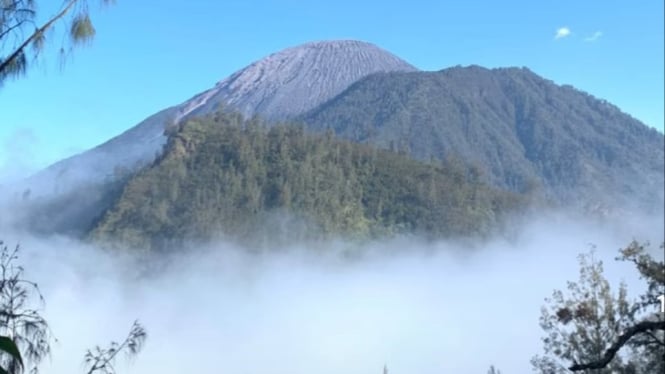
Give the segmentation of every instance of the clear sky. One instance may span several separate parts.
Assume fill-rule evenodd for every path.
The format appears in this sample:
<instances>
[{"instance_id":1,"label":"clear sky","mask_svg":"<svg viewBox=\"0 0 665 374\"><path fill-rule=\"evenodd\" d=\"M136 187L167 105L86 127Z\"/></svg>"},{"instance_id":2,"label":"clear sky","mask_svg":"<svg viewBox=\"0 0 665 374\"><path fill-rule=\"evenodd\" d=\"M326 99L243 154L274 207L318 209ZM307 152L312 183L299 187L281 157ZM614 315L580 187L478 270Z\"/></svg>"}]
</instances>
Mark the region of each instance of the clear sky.
<instances>
[{"instance_id":1,"label":"clear sky","mask_svg":"<svg viewBox=\"0 0 665 374\"><path fill-rule=\"evenodd\" d=\"M611 102L648 125L664 131L664 28L662 0L616 1L612 0L556 1L513 0L495 1L462 0L456 1L375 1L341 0L329 1L169 0L153 1L117 0L115 6L102 9L90 0L97 36L91 46L77 50L61 72L56 59L45 59L22 79L6 81L0 89L0 178L33 170L101 143L133 126L156 111L179 103L208 88L235 71L273 52L308 41L331 39L357 39L370 42L388 50L423 70L437 70L456 65L475 64L488 67L525 66L556 83L568 84ZM43 16L54 10L43 8Z\"/></svg>"}]
</instances>

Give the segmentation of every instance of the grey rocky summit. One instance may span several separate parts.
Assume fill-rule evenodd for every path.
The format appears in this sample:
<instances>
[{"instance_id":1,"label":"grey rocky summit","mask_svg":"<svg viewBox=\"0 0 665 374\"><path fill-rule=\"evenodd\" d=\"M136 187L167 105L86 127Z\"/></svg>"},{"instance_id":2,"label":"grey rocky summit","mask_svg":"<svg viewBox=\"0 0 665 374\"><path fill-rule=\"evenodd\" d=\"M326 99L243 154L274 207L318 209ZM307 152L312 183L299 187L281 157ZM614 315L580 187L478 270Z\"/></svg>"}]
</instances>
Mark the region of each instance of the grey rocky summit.
<instances>
[{"instance_id":1,"label":"grey rocky summit","mask_svg":"<svg viewBox=\"0 0 665 374\"><path fill-rule=\"evenodd\" d=\"M417 69L401 59L370 43L350 40L314 42L291 48L275 53L254 63L220 82L213 88L197 96L180 109L185 113L206 113L214 110L216 105L223 103L247 116L257 114L268 120L284 120L301 114L336 96L359 79L376 72L416 71Z\"/></svg>"}]
</instances>

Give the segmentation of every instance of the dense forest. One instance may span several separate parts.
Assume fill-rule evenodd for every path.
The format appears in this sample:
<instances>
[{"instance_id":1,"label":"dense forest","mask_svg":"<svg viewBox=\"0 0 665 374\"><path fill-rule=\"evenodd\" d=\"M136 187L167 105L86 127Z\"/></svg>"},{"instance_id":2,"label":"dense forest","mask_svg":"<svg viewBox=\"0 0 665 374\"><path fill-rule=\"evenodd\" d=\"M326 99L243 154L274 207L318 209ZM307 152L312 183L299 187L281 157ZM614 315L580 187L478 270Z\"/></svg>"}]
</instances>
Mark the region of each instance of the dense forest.
<instances>
[{"instance_id":1,"label":"dense forest","mask_svg":"<svg viewBox=\"0 0 665 374\"><path fill-rule=\"evenodd\" d=\"M374 74L358 81L341 94L300 117L308 129L322 131L331 130L340 137L386 149L402 150L420 160L439 159L452 155L478 166L492 185L521 192L538 185L555 200L573 206L598 204L615 208L622 205L637 205L644 210L663 203L664 138L662 133L645 125L605 101L567 85L562 86L544 78L525 68L505 68L489 69L478 66L450 68L434 72L397 72Z\"/></svg>"},{"instance_id":2,"label":"dense forest","mask_svg":"<svg viewBox=\"0 0 665 374\"><path fill-rule=\"evenodd\" d=\"M525 197L483 185L479 170L466 167L456 160L421 162L401 154L337 139L330 133L319 135L308 133L299 125L266 126L257 119L245 120L239 115L220 111L215 114L190 120L167 130L169 138L165 151L151 166L141 171L129 181L115 203L97 222L90 235L96 241L121 243L130 247L153 248L176 244L183 239L209 239L219 236L240 239L274 238L277 233L292 239L311 239L335 235L362 238L415 232L429 238L468 235L486 235L498 228L501 217L525 206Z\"/></svg>"}]
</instances>

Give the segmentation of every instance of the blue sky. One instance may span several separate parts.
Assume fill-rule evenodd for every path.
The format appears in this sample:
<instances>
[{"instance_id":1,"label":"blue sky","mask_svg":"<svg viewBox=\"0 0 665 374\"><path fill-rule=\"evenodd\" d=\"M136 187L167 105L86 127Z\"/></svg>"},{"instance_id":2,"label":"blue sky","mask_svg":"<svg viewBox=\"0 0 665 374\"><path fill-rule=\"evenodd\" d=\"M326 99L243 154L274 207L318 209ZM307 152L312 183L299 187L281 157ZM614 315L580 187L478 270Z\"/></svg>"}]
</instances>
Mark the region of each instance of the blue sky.
<instances>
[{"instance_id":1,"label":"blue sky","mask_svg":"<svg viewBox=\"0 0 665 374\"><path fill-rule=\"evenodd\" d=\"M77 50L61 71L56 59L47 58L31 69L25 78L7 81L0 89L0 178L28 172L94 146L126 130L160 109L182 102L250 63L273 52L308 41L330 39L357 39L371 42L397 55L423 70L437 70L456 65L476 64L488 67L525 66L556 83L569 84L613 103L628 113L663 132L664 119L663 0L621 1L535 1L529 0L483 1L346 1L264 1L162 0L157 7L152 1L117 0L116 6L101 9L95 0L89 0L98 36L90 46ZM42 8L42 15L50 14L54 9Z\"/></svg>"}]
</instances>

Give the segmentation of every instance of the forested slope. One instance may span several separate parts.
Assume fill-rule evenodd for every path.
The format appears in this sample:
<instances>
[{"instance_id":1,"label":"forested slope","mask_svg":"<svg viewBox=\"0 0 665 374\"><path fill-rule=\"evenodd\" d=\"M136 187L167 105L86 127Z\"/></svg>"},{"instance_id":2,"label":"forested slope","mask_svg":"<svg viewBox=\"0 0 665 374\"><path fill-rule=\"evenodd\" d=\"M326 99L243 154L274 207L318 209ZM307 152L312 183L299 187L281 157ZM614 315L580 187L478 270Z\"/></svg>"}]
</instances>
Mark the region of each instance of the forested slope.
<instances>
[{"instance_id":1,"label":"forested slope","mask_svg":"<svg viewBox=\"0 0 665 374\"><path fill-rule=\"evenodd\" d=\"M394 72L371 75L354 84L343 93L300 118L311 129L320 131L331 130L340 137L389 149L402 150L421 160L442 159L452 154L481 168L491 184L520 192L539 185L550 197L566 205L618 207L633 205L643 209L663 205L664 161L665 139L662 134L620 111L617 107L570 86L556 84L524 68L487 69L477 66L448 68L437 72Z\"/></svg>"},{"instance_id":2,"label":"forested slope","mask_svg":"<svg viewBox=\"0 0 665 374\"><path fill-rule=\"evenodd\" d=\"M301 126L279 125L268 128L256 120L244 121L240 115L219 113L195 119L169 130L169 139L164 153L152 166L142 171L127 183L120 197L96 224L90 235L95 240L141 248L157 248L178 244L187 239L210 239L223 236L238 239L270 238L277 234L290 239L304 239L335 235L370 237L400 233L416 233L431 237L487 234L498 225L501 216L522 206L523 200L514 194L489 187L481 183L477 170L466 168L454 161L427 163L412 159L408 156L338 139L329 134L319 135L307 133Z\"/></svg>"}]
</instances>

